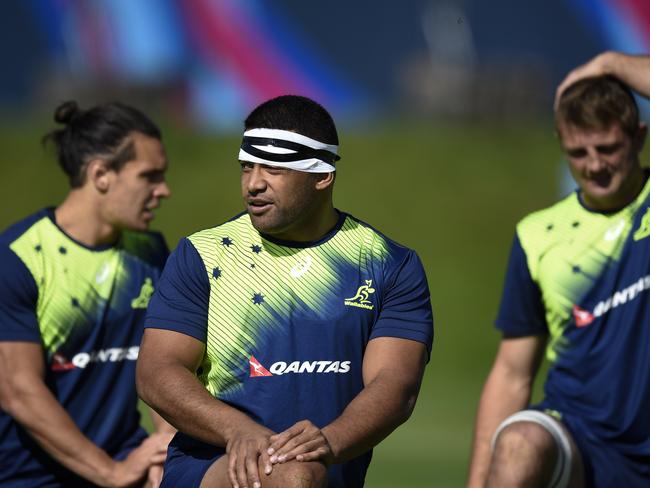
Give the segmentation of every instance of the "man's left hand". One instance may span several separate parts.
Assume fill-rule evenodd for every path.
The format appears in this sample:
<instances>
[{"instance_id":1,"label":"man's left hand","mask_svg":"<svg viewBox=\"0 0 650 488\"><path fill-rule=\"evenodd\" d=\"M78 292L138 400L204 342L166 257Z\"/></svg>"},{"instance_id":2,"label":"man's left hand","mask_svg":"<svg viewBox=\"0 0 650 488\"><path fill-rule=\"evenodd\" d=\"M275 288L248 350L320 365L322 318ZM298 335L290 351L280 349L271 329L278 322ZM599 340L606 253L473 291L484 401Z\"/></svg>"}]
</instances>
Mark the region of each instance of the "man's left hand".
<instances>
[{"instance_id":1,"label":"man's left hand","mask_svg":"<svg viewBox=\"0 0 650 488\"><path fill-rule=\"evenodd\" d=\"M301 462L314 461L320 461L328 465L334 461L334 456L330 445L327 439L320 429L308 420L303 420L298 422L288 429L270 437L270 445L266 452L271 456L270 461L274 464L287 462L294 459Z\"/></svg>"}]
</instances>

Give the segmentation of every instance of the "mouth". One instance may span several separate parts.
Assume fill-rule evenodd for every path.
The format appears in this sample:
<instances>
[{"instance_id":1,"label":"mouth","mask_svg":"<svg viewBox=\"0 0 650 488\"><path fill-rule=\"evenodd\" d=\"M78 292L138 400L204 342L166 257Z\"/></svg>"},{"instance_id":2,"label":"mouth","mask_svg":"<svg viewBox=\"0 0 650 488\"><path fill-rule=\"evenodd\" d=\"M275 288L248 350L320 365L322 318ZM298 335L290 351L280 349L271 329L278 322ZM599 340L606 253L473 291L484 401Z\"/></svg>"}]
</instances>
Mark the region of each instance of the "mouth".
<instances>
[{"instance_id":1,"label":"mouth","mask_svg":"<svg viewBox=\"0 0 650 488\"><path fill-rule=\"evenodd\" d=\"M260 215L266 212L272 207L273 203L269 201L260 199L247 199L247 208L250 213L256 215Z\"/></svg>"},{"instance_id":2,"label":"mouth","mask_svg":"<svg viewBox=\"0 0 650 488\"><path fill-rule=\"evenodd\" d=\"M143 217L146 221L149 221L154 219L155 215L154 211L159 207L159 204L155 204L151 205L144 208L142 213Z\"/></svg>"},{"instance_id":3,"label":"mouth","mask_svg":"<svg viewBox=\"0 0 650 488\"><path fill-rule=\"evenodd\" d=\"M607 188L610 184L612 180L612 174L606 171L604 171L597 173L588 175L588 180L595 185L602 188Z\"/></svg>"}]
</instances>

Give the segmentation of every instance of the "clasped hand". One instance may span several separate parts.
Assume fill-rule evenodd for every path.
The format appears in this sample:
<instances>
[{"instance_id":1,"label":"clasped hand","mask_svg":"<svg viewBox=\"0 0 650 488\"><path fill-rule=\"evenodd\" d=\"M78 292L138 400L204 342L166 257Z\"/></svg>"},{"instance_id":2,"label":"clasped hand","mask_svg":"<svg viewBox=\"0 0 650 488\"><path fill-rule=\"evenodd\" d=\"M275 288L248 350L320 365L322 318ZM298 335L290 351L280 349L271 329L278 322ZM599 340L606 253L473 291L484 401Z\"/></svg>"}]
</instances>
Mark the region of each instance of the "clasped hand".
<instances>
[{"instance_id":1,"label":"clasped hand","mask_svg":"<svg viewBox=\"0 0 650 488\"><path fill-rule=\"evenodd\" d=\"M320 461L328 465L335 459L328 441L320 429L308 420L301 420L285 431L275 434L270 430L260 426L238 430L227 443L226 450L228 457L228 475L233 488L242 488L246 487L259 488L261 483L259 470L261 466L266 475L271 475L274 464L279 464L294 460L301 462Z\"/></svg>"},{"instance_id":2,"label":"clasped hand","mask_svg":"<svg viewBox=\"0 0 650 488\"><path fill-rule=\"evenodd\" d=\"M272 464L288 462L294 459L301 462L316 461L320 461L328 465L332 463L334 458L331 447L327 439L320 429L308 420L302 420L283 432L271 436L269 446L266 453L270 455L270 460Z\"/></svg>"}]
</instances>

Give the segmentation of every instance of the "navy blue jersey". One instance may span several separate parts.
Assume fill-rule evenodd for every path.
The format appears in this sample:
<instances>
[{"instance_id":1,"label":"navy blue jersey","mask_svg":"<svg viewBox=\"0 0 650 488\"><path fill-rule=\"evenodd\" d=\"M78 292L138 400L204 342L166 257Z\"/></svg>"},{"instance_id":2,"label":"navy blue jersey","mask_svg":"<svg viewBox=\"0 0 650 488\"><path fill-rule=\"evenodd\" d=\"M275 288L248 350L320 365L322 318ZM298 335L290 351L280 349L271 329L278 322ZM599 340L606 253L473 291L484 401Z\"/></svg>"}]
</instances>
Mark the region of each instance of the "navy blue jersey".
<instances>
[{"instance_id":1,"label":"navy blue jersey","mask_svg":"<svg viewBox=\"0 0 650 488\"><path fill-rule=\"evenodd\" d=\"M604 214L586 210L576 192L550 208L532 214L519 223L513 247L497 326L508 336L549 334L547 356L552 364L546 380L543 407L555 411L556 416L569 415L581 419L592 436L630 457L650 459L650 277L650 184L646 184L639 196L626 207L615 213Z\"/></svg>"},{"instance_id":2,"label":"navy blue jersey","mask_svg":"<svg viewBox=\"0 0 650 488\"><path fill-rule=\"evenodd\" d=\"M376 337L394 337L422 342L430 352L433 335L432 315L426 277L419 259L413 251L393 242L365 224L346 214L341 214L336 227L316 243L283 242L261 234L254 229L246 213L223 225L197 233L182 241L169 259L158 289L152 299L145 326L173 330L189 335L205 343L207 348L197 377L213 396L248 414L251 418L277 432L284 430L300 420L307 419L322 428L338 417L363 387L362 365L365 346ZM361 486L371 456L370 451L356 459L330 468L329 478L331 487ZM218 448L208 446L179 433L170 447L170 456L201 451L224 452Z\"/></svg>"},{"instance_id":3,"label":"navy blue jersey","mask_svg":"<svg viewBox=\"0 0 650 488\"><path fill-rule=\"evenodd\" d=\"M82 432L110 455L116 455L145 435L140 426L134 377L146 307L165 262L168 251L161 236L153 233L124 233L117 245L90 248L75 241L56 226L52 209L45 209L12 226L0 235L0 341L24 341L42 344L46 366L45 382ZM19 479L23 486L57 485L57 480L65 480L69 473L45 454L31 437L6 413L0 411L0 486Z\"/></svg>"}]
</instances>

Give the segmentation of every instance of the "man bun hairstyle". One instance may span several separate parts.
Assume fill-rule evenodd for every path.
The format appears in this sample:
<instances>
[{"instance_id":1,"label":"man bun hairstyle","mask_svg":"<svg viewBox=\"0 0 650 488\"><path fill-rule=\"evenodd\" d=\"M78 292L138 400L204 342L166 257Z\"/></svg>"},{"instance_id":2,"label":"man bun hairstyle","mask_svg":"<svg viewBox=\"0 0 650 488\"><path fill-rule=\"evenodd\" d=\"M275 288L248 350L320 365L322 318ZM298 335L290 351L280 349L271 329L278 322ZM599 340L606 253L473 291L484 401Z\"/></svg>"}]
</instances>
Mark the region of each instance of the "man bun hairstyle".
<instances>
[{"instance_id":1,"label":"man bun hairstyle","mask_svg":"<svg viewBox=\"0 0 650 488\"><path fill-rule=\"evenodd\" d=\"M326 109L316 102L306 97L295 95L283 95L267 101L255 108L245 120L245 130L257 128L277 129L295 132L326 144L339 145L339 140L335 124L331 116Z\"/></svg>"},{"instance_id":2,"label":"man bun hairstyle","mask_svg":"<svg viewBox=\"0 0 650 488\"><path fill-rule=\"evenodd\" d=\"M559 133L561 124L572 125L582 129L605 130L617 123L621 125L622 131L632 138L636 134L639 127L639 112L637 104L631 91L628 87L612 75L582 79L571 85L562 93L556 112L556 127Z\"/></svg>"},{"instance_id":3,"label":"man bun hairstyle","mask_svg":"<svg viewBox=\"0 0 650 488\"><path fill-rule=\"evenodd\" d=\"M108 168L118 172L125 163L135 158L135 148L130 135L138 133L161 140L162 136L158 127L145 115L137 109L118 102L112 102L96 106L83 111L75 101L70 100L59 105L54 112L54 121L64 126L45 135L43 139L44 143L52 142L55 147L59 164L68 177L71 188L81 187L85 181L87 163L97 158L104 160Z\"/></svg>"}]
</instances>

